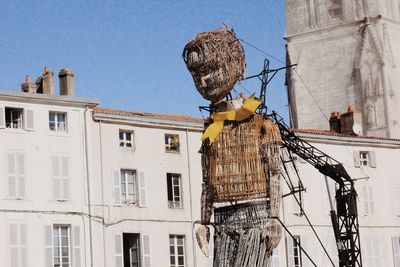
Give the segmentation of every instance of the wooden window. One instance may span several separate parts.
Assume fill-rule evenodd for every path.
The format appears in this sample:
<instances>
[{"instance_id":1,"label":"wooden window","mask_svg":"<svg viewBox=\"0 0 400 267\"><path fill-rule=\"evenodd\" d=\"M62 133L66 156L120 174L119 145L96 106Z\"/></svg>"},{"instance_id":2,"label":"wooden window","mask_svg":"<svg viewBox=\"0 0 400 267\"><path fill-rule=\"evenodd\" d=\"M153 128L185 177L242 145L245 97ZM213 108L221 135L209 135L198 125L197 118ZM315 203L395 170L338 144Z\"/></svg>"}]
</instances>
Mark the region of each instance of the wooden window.
<instances>
[{"instance_id":1,"label":"wooden window","mask_svg":"<svg viewBox=\"0 0 400 267\"><path fill-rule=\"evenodd\" d=\"M67 132L67 114L62 112L58 112L50 111L49 114L49 129L50 131L59 132Z\"/></svg>"},{"instance_id":2,"label":"wooden window","mask_svg":"<svg viewBox=\"0 0 400 267\"><path fill-rule=\"evenodd\" d=\"M301 267L303 266L302 259L302 254L301 247L300 249L301 243L300 236L294 236L294 238L293 238L289 236L287 237L288 251L288 266L291 267Z\"/></svg>"},{"instance_id":3,"label":"wooden window","mask_svg":"<svg viewBox=\"0 0 400 267\"><path fill-rule=\"evenodd\" d=\"M51 158L51 166L52 170L51 173L52 195L52 199L60 201L66 201L70 199L70 157L63 155L52 155Z\"/></svg>"},{"instance_id":4,"label":"wooden window","mask_svg":"<svg viewBox=\"0 0 400 267\"><path fill-rule=\"evenodd\" d=\"M137 188L136 177L136 172L132 170L121 170L121 174L120 172L121 178L121 199L122 203L131 204L136 203L136 194Z\"/></svg>"},{"instance_id":5,"label":"wooden window","mask_svg":"<svg viewBox=\"0 0 400 267\"><path fill-rule=\"evenodd\" d=\"M133 145L134 135L133 131L121 130L119 130L119 146L122 147L129 148L133 148Z\"/></svg>"},{"instance_id":6,"label":"wooden window","mask_svg":"<svg viewBox=\"0 0 400 267\"><path fill-rule=\"evenodd\" d=\"M176 153L180 152L180 146L179 135L175 134L165 134L165 151L168 152L176 152Z\"/></svg>"},{"instance_id":7,"label":"wooden window","mask_svg":"<svg viewBox=\"0 0 400 267\"><path fill-rule=\"evenodd\" d=\"M25 157L24 153L20 152L8 152L7 155L7 167L6 165L7 170L8 192L8 196L11 198L15 198L20 199L26 197L26 180L25 161Z\"/></svg>"},{"instance_id":8,"label":"wooden window","mask_svg":"<svg viewBox=\"0 0 400 267\"><path fill-rule=\"evenodd\" d=\"M71 238L70 227L66 226L54 225L53 228L53 266L56 267L68 267L72 266L71 257Z\"/></svg>"},{"instance_id":9,"label":"wooden window","mask_svg":"<svg viewBox=\"0 0 400 267\"><path fill-rule=\"evenodd\" d=\"M168 207L171 208L182 208L183 206L182 196L181 179L181 175L179 174L167 173L167 183L168 203Z\"/></svg>"},{"instance_id":10,"label":"wooden window","mask_svg":"<svg viewBox=\"0 0 400 267\"><path fill-rule=\"evenodd\" d=\"M15 108L7 107L5 109L5 113L6 127L9 128L18 129L22 129L23 127L23 109L19 108Z\"/></svg>"},{"instance_id":11,"label":"wooden window","mask_svg":"<svg viewBox=\"0 0 400 267\"><path fill-rule=\"evenodd\" d=\"M170 258L170 267L185 267L185 237L181 235L170 235L169 238Z\"/></svg>"},{"instance_id":12,"label":"wooden window","mask_svg":"<svg viewBox=\"0 0 400 267\"><path fill-rule=\"evenodd\" d=\"M394 236L396 237L392 237L392 245L393 255L394 267L400 267L400 236Z\"/></svg>"},{"instance_id":13,"label":"wooden window","mask_svg":"<svg viewBox=\"0 0 400 267\"><path fill-rule=\"evenodd\" d=\"M9 251L10 267L23 267L28 266L27 261L28 244L27 239L27 225L19 223L11 223L8 227L8 231L9 239L8 237Z\"/></svg>"},{"instance_id":14,"label":"wooden window","mask_svg":"<svg viewBox=\"0 0 400 267\"><path fill-rule=\"evenodd\" d=\"M373 151L353 151L354 166L357 167L367 167L376 168L376 159L375 152Z\"/></svg>"},{"instance_id":15,"label":"wooden window","mask_svg":"<svg viewBox=\"0 0 400 267\"><path fill-rule=\"evenodd\" d=\"M151 267L150 241L150 235L146 234L120 233L114 233L114 266L117 267L129 266L130 267Z\"/></svg>"}]
</instances>

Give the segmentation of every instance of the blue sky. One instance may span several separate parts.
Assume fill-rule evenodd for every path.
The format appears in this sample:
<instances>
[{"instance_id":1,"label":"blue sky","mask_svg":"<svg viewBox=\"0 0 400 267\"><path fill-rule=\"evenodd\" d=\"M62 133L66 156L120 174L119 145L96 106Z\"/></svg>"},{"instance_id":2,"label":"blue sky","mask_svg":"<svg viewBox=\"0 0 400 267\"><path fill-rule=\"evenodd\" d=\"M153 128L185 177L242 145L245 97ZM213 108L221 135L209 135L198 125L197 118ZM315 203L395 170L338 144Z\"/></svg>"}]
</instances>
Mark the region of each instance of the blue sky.
<instances>
[{"instance_id":1,"label":"blue sky","mask_svg":"<svg viewBox=\"0 0 400 267\"><path fill-rule=\"evenodd\" d=\"M245 1L241 0L219 1L158 1L0 1L0 60L0 90L19 90L26 74L30 74L33 80L42 73L44 66L49 66L56 76L61 67L71 67L75 73L75 90L78 97L98 98L102 107L140 111L183 114L194 116L203 116L198 110L198 106L207 104L196 90L194 84L181 56L182 50L186 43L199 32L218 28L224 23L232 27L240 38L250 43L284 61L285 52L283 36L285 31L284 1ZM268 103L271 108L286 116L286 90L284 86L284 73L282 72L271 85L268 92ZM250 46L243 44L246 54L248 76L261 72L263 61L266 56ZM237 91L251 92L259 90L259 82L245 82L236 88ZM271 59L271 67L281 67L282 63Z\"/></svg>"}]
</instances>

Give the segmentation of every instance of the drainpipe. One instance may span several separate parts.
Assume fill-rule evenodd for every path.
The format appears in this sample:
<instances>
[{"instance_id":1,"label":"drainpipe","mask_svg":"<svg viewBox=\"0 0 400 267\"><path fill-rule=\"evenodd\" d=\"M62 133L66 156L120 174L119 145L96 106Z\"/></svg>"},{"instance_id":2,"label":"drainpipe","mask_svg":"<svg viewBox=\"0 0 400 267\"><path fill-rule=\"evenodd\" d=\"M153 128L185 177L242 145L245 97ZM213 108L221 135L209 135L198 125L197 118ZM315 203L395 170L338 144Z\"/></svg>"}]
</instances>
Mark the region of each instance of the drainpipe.
<instances>
[{"instance_id":1,"label":"drainpipe","mask_svg":"<svg viewBox=\"0 0 400 267\"><path fill-rule=\"evenodd\" d=\"M87 192L88 202L89 232L89 237L90 257L90 266L93 266L93 246L92 227L92 221L91 204L90 185L90 181L89 176L90 178L89 163L88 143L87 126L87 114L89 107L90 106L86 106L84 113L84 132L85 148L85 152L86 172Z\"/></svg>"},{"instance_id":2,"label":"drainpipe","mask_svg":"<svg viewBox=\"0 0 400 267\"><path fill-rule=\"evenodd\" d=\"M189 193L190 209L190 213L192 228L192 246L194 263L194 267L198 266L197 265L197 259L195 245L195 239L193 218L192 195L191 173L190 158L189 149L188 130L187 128L186 130L186 138L187 158L188 171L189 189Z\"/></svg>"},{"instance_id":3,"label":"drainpipe","mask_svg":"<svg viewBox=\"0 0 400 267\"><path fill-rule=\"evenodd\" d=\"M103 152L102 133L102 122L100 119L99 124L99 142L100 152L100 167L101 173L100 171L101 185L101 199L102 213L103 221L105 217L104 206L105 206L104 201L104 182L103 163ZM105 226L103 222L102 226L103 240L103 255L104 267L108 266L107 265L106 260L106 251L105 232Z\"/></svg>"}]
</instances>

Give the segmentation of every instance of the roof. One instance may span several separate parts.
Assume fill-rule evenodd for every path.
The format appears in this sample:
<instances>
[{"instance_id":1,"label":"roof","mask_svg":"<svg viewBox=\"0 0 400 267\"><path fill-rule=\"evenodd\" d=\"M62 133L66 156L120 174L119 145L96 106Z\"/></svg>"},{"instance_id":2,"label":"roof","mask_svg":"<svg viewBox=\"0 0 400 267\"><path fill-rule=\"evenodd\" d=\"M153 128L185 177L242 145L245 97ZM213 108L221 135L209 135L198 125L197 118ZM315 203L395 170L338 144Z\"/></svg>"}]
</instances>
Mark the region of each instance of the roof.
<instances>
[{"instance_id":1,"label":"roof","mask_svg":"<svg viewBox=\"0 0 400 267\"><path fill-rule=\"evenodd\" d=\"M381 140L396 141L400 141L400 139L375 136L355 135L337 133L328 130L310 129L300 129L294 128L290 130L292 130L296 133L301 133L318 135L331 136L341 137L352 138L371 139L376 140Z\"/></svg>"},{"instance_id":2,"label":"roof","mask_svg":"<svg viewBox=\"0 0 400 267\"><path fill-rule=\"evenodd\" d=\"M128 116L141 117L155 119L174 121L178 121L192 123L203 123L204 121L203 119L195 117L185 116L187 115L171 114L167 114L153 113L145 112L129 111L112 109L97 107L96 107L92 110L96 113L108 114L113 115L124 116Z\"/></svg>"}]
</instances>

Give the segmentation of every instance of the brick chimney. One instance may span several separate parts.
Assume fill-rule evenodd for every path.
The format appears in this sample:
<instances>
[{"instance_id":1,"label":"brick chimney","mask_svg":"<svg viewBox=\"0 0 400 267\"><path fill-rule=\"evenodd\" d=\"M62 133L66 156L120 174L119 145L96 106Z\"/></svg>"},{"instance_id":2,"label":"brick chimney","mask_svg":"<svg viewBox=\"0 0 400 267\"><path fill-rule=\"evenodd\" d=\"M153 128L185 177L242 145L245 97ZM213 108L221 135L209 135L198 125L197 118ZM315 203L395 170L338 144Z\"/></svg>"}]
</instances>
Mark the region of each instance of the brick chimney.
<instances>
[{"instance_id":1,"label":"brick chimney","mask_svg":"<svg viewBox=\"0 0 400 267\"><path fill-rule=\"evenodd\" d=\"M331 116L329 120L330 127L330 131L333 132L337 133L341 133L340 116L341 116L340 112L339 112L336 111L331 113Z\"/></svg>"},{"instance_id":2,"label":"brick chimney","mask_svg":"<svg viewBox=\"0 0 400 267\"><path fill-rule=\"evenodd\" d=\"M71 68L64 68L62 69L61 69L58 75L59 78L60 94L61 95L73 96L74 94L74 74Z\"/></svg>"},{"instance_id":3,"label":"brick chimney","mask_svg":"<svg viewBox=\"0 0 400 267\"><path fill-rule=\"evenodd\" d=\"M54 75L47 66L46 66L42 75L36 79L35 84L36 82L36 92L39 93L50 95L54 95Z\"/></svg>"},{"instance_id":4,"label":"brick chimney","mask_svg":"<svg viewBox=\"0 0 400 267\"><path fill-rule=\"evenodd\" d=\"M353 132L353 127L355 124L362 125L362 117L361 112L357 111L354 111L351 106L349 106L347 112L340 115L340 123L341 133L346 134L359 134Z\"/></svg>"},{"instance_id":5,"label":"brick chimney","mask_svg":"<svg viewBox=\"0 0 400 267\"><path fill-rule=\"evenodd\" d=\"M22 92L31 93L36 93L36 87L35 83L31 81L31 79L29 75L26 75L25 82L21 84L21 88Z\"/></svg>"}]
</instances>

